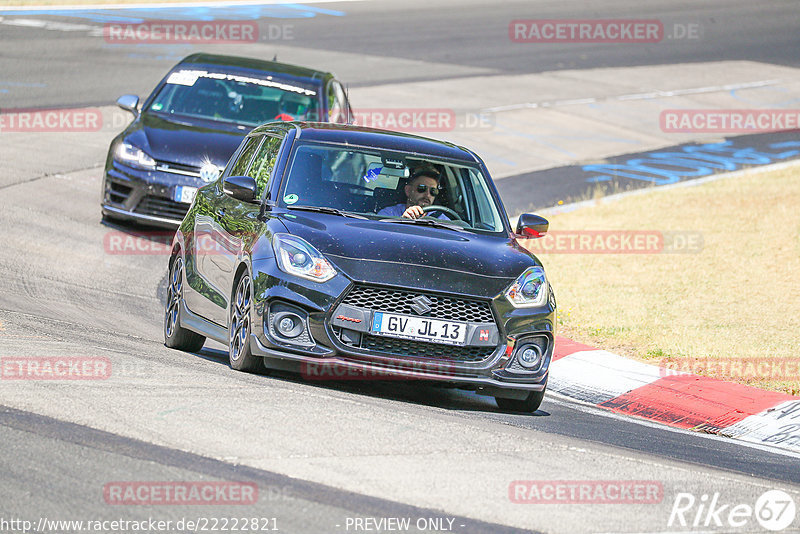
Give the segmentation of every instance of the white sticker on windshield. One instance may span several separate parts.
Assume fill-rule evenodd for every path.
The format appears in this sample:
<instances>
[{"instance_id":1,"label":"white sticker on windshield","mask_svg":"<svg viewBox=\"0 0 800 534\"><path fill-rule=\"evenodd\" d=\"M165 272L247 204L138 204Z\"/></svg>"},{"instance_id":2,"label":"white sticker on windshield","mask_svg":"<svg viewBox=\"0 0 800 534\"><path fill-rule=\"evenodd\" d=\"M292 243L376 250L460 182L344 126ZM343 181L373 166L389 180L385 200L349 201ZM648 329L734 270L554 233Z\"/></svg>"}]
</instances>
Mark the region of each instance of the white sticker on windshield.
<instances>
[{"instance_id":1,"label":"white sticker on windshield","mask_svg":"<svg viewBox=\"0 0 800 534\"><path fill-rule=\"evenodd\" d=\"M284 201L288 204L292 204L296 203L299 199L299 197L295 194L289 194L284 197Z\"/></svg>"},{"instance_id":2,"label":"white sticker on windshield","mask_svg":"<svg viewBox=\"0 0 800 534\"><path fill-rule=\"evenodd\" d=\"M187 70L183 70L172 73L168 78L166 82L168 84L182 85L189 86L193 86L201 75L205 74L205 71Z\"/></svg>"},{"instance_id":3,"label":"white sticker on windshield","mask_svg":"<svg viewBox=\"0 0 800 534\"><path fill-rule=\"evenodd\" d=\"M216 80L230 81L241 84L251 84L266 87L271 87L308 96L315 96L318 94L312 89L296 86L289 83L273 80L271 75L265 79L255 78L241 75L210 72L203 70L180 70L182 71L172 72L165 83L178 85L193 86L200 77Z\"/></svg>"}]
</instances>

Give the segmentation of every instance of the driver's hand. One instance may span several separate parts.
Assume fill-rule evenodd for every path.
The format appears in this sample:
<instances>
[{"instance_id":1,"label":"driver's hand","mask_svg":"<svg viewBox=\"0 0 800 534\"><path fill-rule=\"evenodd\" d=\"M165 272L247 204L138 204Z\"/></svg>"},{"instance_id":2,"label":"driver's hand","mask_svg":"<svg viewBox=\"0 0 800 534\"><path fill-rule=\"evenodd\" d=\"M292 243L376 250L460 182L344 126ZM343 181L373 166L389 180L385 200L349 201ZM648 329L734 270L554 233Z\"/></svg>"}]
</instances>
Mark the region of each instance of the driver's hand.
<instances>
[{"instance_id":1,"label":"driver's hand","mask_svg":"<svg viewBox=\"0 0 800 534\"><path fill-rule=\"evenodd\" d=\"M406 209L402 215L402 217L412 219L418 219L424 215L423 208L420 206L416 205L410 207Z\"/></svg>"}]
</instances>

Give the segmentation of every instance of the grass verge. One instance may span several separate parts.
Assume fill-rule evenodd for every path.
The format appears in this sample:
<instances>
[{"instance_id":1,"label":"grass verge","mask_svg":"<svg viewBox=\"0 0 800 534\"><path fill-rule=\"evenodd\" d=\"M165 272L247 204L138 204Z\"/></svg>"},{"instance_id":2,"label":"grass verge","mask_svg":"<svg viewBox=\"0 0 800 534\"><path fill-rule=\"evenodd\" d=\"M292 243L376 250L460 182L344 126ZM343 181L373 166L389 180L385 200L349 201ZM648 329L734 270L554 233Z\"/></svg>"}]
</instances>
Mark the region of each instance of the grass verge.
<instances>
[{"instance_id":1,"label":"grass verge","mask_svg":"<svg viewBox=\"0 0 800 534\"><path fill-rule=\"evenodd\" d=\"M651 363L796 395L800 393L800 183L800 165L784 169L754 173L690 187L666 189L549 217L552 242L529 240L523 244L536 253L545 266L558 299L559 334ZM649 251L642 253L598 253L605 241L596 241L595 230L615 230L618 236L641 231L665 237L663 244L677 245L676 236L695 236L694 252ZM590 242L602 246L563 254L571 246L553 248L557 234L591 235Z\"/></svg>"}]
</instances>

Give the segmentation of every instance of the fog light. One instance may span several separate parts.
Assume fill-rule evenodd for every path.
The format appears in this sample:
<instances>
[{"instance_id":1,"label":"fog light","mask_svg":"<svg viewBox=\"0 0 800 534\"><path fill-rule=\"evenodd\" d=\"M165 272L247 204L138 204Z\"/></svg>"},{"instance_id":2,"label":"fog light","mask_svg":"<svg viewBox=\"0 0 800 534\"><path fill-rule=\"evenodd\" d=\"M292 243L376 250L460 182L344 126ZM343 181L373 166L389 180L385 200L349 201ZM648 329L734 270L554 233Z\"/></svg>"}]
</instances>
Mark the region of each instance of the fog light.
<instances>
[{"instance_id":1,"label":"fog light","mask_svg":"<svg viewBox=\"0 0 800 534\"><path fill-rule=\"evenodd\" d=\"M534 345L526 347L520 351L519 350L517 358L521 366L527 368L533 368L538 366L541 361L541 353L539 348Z\"/></svg>"},{"instance_id":2,"label":"fog light","mask_svg":"<svg viewBox=\"0 0 800 534\"><path fill-rule=\"evenodd\" d=\"M280 322L278 326L278 330L285 335L291 333L294 327L294 321L289 317L284 317Z\"/></svg>"},{"instance_id":3,"label":"fog light","mask_svg":"<svg viewBox=\"0 0 800 534\"><path fill-rule=\"evenodd\" d=\"M287 338L294 338L300 335L304 330L304 325L302 319L296 314L288 312L283 312L275 314L272 324L280 336Z\"/></svg>"}]
</instances>

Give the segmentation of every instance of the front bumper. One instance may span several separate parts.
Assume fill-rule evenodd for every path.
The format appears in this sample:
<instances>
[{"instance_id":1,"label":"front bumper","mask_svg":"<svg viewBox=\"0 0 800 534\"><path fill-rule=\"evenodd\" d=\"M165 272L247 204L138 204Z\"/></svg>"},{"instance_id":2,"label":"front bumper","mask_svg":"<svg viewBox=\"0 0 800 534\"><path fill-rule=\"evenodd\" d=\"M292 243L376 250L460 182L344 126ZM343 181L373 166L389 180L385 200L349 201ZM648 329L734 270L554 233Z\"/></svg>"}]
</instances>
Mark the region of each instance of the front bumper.
<instances>
[{"instance_id":1,"label":"front bumper","mask_svg":"<svg viewBox=\"0 0 800 534\"><path fill-rule=\"evenodd\" d=\"M300 372L305 378L313 380L423 380L440 382L494 396L513 396L514 392L542 391L546 385L554 344L555 298L549 299L546 305L539 308L517 309L501 296L490 299L480 299L469 296L458 296L461 300L481 301L491 310L492 326L491 343L481 343L475 335L467 349L426 342L437 350L425 352L402 353L407 345L403 343L389 344L390 351L372 350L357 342L346 343L341 334L342 321L337 319L348 296L357 288L366 286L398 292L425 294L446 299L453 296L410 288L396 288L352 281L340 275L324 285L286 278L278 271L267 267L268 273L260 272L254 277L256 301L251 342L252 353L271 360L268 365ZM305 332L294 341L279 338L271 321L275 307L294 311L305 321ZM534 343L541 352L541 364L532 369L522 368L517 359L517 351ZM362 317L361 323L370 324L371 316L351 314L347 316ZM467 325L488 325L482 321L468 321ZM368 328L361 328L361 335L368 335ZM389 311L373 309L365 312ZM380 337L391 341L396 338Z\"/></svg>"},{"instance_id":2,"label":"front bumper","mask_svg":"<svg viewBox=\"0 0 800 534\"><path fill-rule=\"evenodd\" d=\"M552 343L544 363L543 370L534 383L533 378L521 380L502 378L496 374L467 376L445 372L439 372L424 368L412 369L408 361L396 358L393 365L389 362L366 362L350 360L346 355L332 356L323 358L283 352L266 347L257 336L253 335L251 339L251 351L256 355L277 360L289 361L299 364L301 373L306 379L331 380L392 380L399 379L432 381L450 384L468 389L473 389L480 393L494 395L504 390L541 391L545 389L547 381L547 375L552 353Z\"/></svg>"},{"instance_id":3,"label":"front bumper","mask_svg":"<svg viewBox=\"0 0 800 534\"><path fill-rule=\"evenodd\" d=\"M174 201L176 188L180 186L186 186L198 188L208 184L199 178L199 171L190 167L181 168L160 163L155 170L143 170L131 168L112 160L105 170L102 195L102 213L115 218L134 221L169 228L177 228L192 204Z\"/></svg>"}]
</instances>

